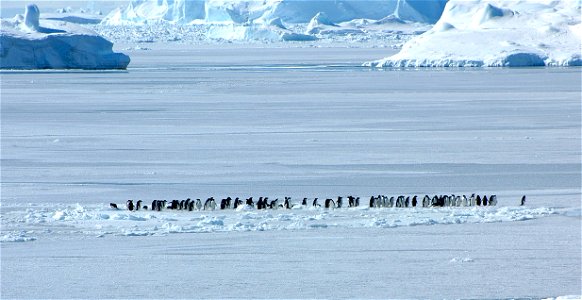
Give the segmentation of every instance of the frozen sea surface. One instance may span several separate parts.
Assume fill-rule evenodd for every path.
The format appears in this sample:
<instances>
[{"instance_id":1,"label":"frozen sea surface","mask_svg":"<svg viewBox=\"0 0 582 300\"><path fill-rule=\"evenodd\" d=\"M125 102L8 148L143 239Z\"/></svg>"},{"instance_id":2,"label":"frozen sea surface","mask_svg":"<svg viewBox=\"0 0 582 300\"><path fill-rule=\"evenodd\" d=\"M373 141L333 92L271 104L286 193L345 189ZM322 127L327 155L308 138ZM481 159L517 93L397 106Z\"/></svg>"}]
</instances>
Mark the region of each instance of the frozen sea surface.
<instances>
[{"instance_id":1,"label":"frozen sea surface","mask_svg":"<svg viewBox=\"0 0 582 300\"><path fill-rule=\"evenodd\" d=\"M374 70L358 67L362 61L386 54L386 49L322 48L270 48L231 46L168 49L154 44L152 50L131 52L132 62L127 72L1 72L2 218L2 298L477 298L544 297L581 294L580 219L581 85L580 68L524 69ZM403 209L301 209L268 211L138 212L115 211L108 208L109 201L123 205L126 199L169 199L268 196L274 198L333 197L351 195L469 194L498 194L497 208ZM525 207L516 207L522 194L529 196Z\"/></svg>"}]
</instances>

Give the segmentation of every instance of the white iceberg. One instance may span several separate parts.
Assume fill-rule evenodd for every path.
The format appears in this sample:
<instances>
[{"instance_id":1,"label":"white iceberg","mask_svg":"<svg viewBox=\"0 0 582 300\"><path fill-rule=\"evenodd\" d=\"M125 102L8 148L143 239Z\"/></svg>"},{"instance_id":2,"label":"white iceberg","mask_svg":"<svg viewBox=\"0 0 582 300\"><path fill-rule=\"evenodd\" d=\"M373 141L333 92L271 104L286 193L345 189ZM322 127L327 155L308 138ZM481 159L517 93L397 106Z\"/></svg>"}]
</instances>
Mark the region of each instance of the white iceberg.
<instances>
[{"instance_id":1,"label":"white iceberg","mask_svg":"<svg viewBox=\"0 0 582 300\"><path fill-rule=\"evenodd\" d=\"M403 32L407 34L417 34L419 25L434 24L444 9L446 0L427 1L423 0L306 0L192 0L133 0L125 7L116 9L103 18L101 25L104 30L116 36L122 35L134 41L135 35L124 34L124 28L139 27L144 31L150 31L154 28L164 28L169 32L178 32L178 36L185 30L212 40L277 42L278 41L310 41L322 38L357 40L365 40L375 35L382 39L389 35L393 35ZM375 21L387 19L391 15L402 22L396 24L391 22L377 23ZM190 38L182 35L177 41ZM152 42L158 38L149 38ZM272 20L278 20L275 25ZM420 32L428 30L423 28Z\"/></svg>"},{"instance_id":2,"label":"white iceberg","mask_svg":"<svg viewBox=\"0 0 582 300\"><path fill-rule=\"evenodd\" d=\"M541 0L519 1L497 0L451 0L447 4L441 18L432 29L406 43L398 54L376 61L366 63L367 66L388 67L513 67L533 66L582 66L580 49L581 39L581 1L551 1Z\"/></svg>"},{"instance_id":3,"label":"white iceberg","mask_svg":"<svg viewBox=\"0 0 582 300\"><path fill-rule=\"evenodd\" d=\"M119 53L112 52L113 44L93 31L78 25L58 20L50 20L40 19L40 13L37 5L31 4L26 7L25 16L17 15L14 19L1 19L0 44L0 68L5 69L125 69L130 61L129 56Z\"/></svg>"},{"instance_id":4,"label":"white iceberg","mask_svg":"<svg viewBox=\"0 0 582 300\"><path fill-rule=\"evenodd\" d=\"M326 14L331 22L339 23L357 19L367 19L378 20L392 14L404 20L409 21L427 23L435 23L440 16L447 0L436 0L432 1L420 0L340 0L336 1L324 0L245 0L241 1L229 0L132 0L127 7L118 9L112 12L103 19L103 25L118 25L145 24L162 20L175 23L203 22L208 23L227 22L240 24L251 22L261 22L278 18L287 23L307 23L316 15L321 12Z\"/></svg>"}]
</instances>

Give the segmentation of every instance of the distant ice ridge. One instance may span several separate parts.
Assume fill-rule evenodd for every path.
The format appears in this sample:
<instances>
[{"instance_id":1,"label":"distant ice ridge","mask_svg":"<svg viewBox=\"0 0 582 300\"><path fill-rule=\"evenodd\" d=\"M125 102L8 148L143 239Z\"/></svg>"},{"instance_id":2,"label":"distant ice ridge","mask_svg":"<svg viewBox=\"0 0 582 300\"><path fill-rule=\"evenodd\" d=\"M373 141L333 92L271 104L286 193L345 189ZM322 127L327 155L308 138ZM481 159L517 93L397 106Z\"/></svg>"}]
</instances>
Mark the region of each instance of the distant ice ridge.
<instances>
[{"instance_id":1,"label":"distant ice ridge","mask_svg":"<svg viewBox=\"0 0 582 300\"><path fill-rule=\"evenodd\" d=\"M332 22L343 22L358 19L369 19L378 20L390 15L394 15L403 20L408 21L427 23L433 23L437 21L443 10L446 0L297 0L156 0L132 0L127 7L113 11L104 18L103 22L108 25L142 24L147 22L164 20L179 23L201 22L208 23L264 23L270 20L278 18L287 23L307 23L317 14L321 12L326 14Z\"/></svg>"},{"instance_id":2,"label":"distant ice ridge","mask_svg":"<svg viewBox=\"0 0 582 300\"><path fill-rule=\"evenodd\" d=\"M366 63L367 66L386 67L513 67L536 66L582 66L581 49L581 0L560 0L556 1L538 0L521 1L501 0L449 0L441 17L432 29L406 43L398 54L376 61Z\"/></svg>"},{"instance_id":3,"label":"distant ice ridge","mask_svg":"<svg viewBox=\"0 0 582 300\"><path fill-rule=\"evenodd\" d=\"M524 221L548 216L559 213L566 217L566 213L543 207L534 208L524 207L420 208L369 208L365 207L338 209L330 209L296 206L290 210L256 210L252 207L242 206L235 210L197 211L141 211L113 210L103 205L84 206L78 205L62 205L48 204L43 206L27 207L3 207L3 236L0 241L5 242L21 242L32 241L46 234L62 234L77 233L100 237L105 235L138 236L163 235L177 233L301 230L323 230L327 228L372 228L385 229L407 226L433 226L442 225Z\"/></svg>"},{"instance_id":4,"label":"distant ice ridge","mask_svg":"<svg viewBox=\"0 0 582 300\"><path fill-rule=\"evenodd\" d=\"M127 7L115 10L104 18L101 25L112 31L117 31L116 26L167 26L167 24L197 26L209 40L235 40L283 41L307 41L338 36L355 35L366 35L369 31L376 32L381 35L403 29L403 25L414 24L405 30L417 31L418 24L431 24L437 21L447 0L426 1L422 0L269 0L247 0L243 1L225 0L132 0ZM387 18L398 19L401 23L387 22L379 22ZM333 29L328 25L338 23ZM309 23L307 30L302 29ZM321 22L324 17L328 22Z\"/></svg>"},{"instance_id":5,"label":"distant ice ridge","mask_svg":"<svg viewBox=\"0 0 582 300\"><path fill-rule=\"evenodd\" d=\"M51 68L66 69L125 69L130 61L129 57L123 54L113 52L111 43L93 31L77 25L59 20L50 20L40 19L40 11L36 5L32 4L26 7L25 16L19 15L9 20L1 19L0 42L0 69L47 69Z\"/></svg>"}]
</instances>

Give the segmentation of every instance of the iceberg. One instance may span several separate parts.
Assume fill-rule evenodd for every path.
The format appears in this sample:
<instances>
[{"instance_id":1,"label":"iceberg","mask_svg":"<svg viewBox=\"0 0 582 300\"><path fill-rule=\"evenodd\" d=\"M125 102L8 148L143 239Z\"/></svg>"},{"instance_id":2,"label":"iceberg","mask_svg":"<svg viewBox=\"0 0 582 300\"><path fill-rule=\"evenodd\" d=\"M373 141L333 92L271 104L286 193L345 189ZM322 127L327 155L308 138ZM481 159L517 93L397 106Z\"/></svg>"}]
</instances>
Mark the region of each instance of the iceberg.
<instances>
[{"instance_id":1,"label":"iceberg","mask_svg":"<svg viewBox=\"0 0 582 300\"><path fill-rule=\"evenodd\" d=\"M436 23L445 6L446 0L427 1L423 0L263 0L192 0L131 0L127 6L116 9L103 18L101 25L109 31L120 32L119 26L125 27L138 26L145 29L165 27L169 28L189 26L210 40L249 41L275 42L280 41L311 41L326 37L333 39L341 36L354 40L367 39L366 35L388 35L395 31L416 33L418 27ZM399 23L386 22L380 23L375 21L387 20L388 17L399 19ZM366 25L370 25L370 31L366 30ZM275 25L272 20L277 20Z\"/></svg>"},{"instance_id":2,"label":"iceberg","mask_svg":"<svg viewBox=\"0 0 582 300\"><path fill-rule=\"evenodd\" d=\"M125 69L130 62L130 58L126 54L112 52L113 44L93 31L79 25L59 20L52 20L40 19L40 11L36 5L31 4L26 7L24 16L18 15L12 19L2 19L0 35L0 68L5 69Z\"/></svg>"},{"instance_id":3,"label":"iceberg","mask_svg":"<svg viewBox=\"0 0 582 300\"><path fill-rule=\"evenodd\" d=\"M226 22L240 24L251 22L257 22L262 23L268 20L279 18L284 22L297 24L310 22L319 13L324 13L330 21L336 23L350 21L356 19L369 19L378 20L390 15L395 15L404 20L408 21L434 24L441 14L447 1L443 0L428 1L424 0L290 0L245 0L241 1L229 0L131 0L127 7L115 10L105 17L102 23L106 25L139 25L163 20L170 22L183 24L193 22L215 23Z\"/></svg>"},{"instance_id":4,"label":"iceberg","mask_svg":"<svg viewBox=\"0 0 582 300\"><path fill-rule=\"evenodd\" d=\"M447 3L441 17L432 29L408 41L398 54L379 60L365 63L366 66L387 67L517 67L540 66L581 66L581 1L549 1L541 0L519 1L497 0L452 0Z\"/></svg>"}]
</instances>

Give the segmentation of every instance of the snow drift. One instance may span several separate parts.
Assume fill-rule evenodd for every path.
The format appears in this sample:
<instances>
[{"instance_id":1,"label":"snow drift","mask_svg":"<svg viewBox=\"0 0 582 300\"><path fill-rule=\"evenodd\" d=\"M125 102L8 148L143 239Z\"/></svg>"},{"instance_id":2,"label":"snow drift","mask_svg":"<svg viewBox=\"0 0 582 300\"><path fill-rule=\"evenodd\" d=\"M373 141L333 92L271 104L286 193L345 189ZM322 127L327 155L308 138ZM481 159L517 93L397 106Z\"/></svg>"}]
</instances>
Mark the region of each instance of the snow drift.
<instances>
[{"instance_id":1,"label":"snow drift","mask_svg":"<svg viewBox=\"0 0 582 300\"><path fill-rule=\"evenodd\" d=\"M36 5L30 4L26 8L25 16L17 15L14 19L1 21L0 47L1 69L47 69L51 68L68 69L125 69L130 61L129 57L120 53L113 53L112 48L113 44L100 36L93 31L74 24L57 20L49 20L39 19L40 13Z\"/></svg>"},{"instance_id":2,"label":"snow drift","mask_svg":"<svg viewBox=\"0 0 582 300\"><path fill-rule=\"evenodd\" d=\"M382 67L479 67L483 66L500 67L547 66L581 66L582 62L580 51L581 35L581 1L548 1L542 0L520 1L494 0L451 0L447 4L441 17L432 29L406 43L398 54L381 60L367 63L364 65Z\"/></svg>"},{"instance_id":3,"label":"snow drift","mask_svg":"<svg viewBox=\"0 0 582 300\"><path fill-rule=\"evenodd\" d=\"M378 20L389 15L395 15L404 20L416 22L433 23L437 21L443 10L446 0L436 0L432 1L420 0L341 0L337 1L323 0L266 0L262 1L252 0L239 1L229 0L132 0L127 7L113 11L102 22L107 25L141 24L161 20L179 23L188 23L194 21L201 21L207 23L227 22L232 23L263 22L277 18L287 23L307 23L317 14L321 12L326 14L332 22L342 22L360 18Z\"/></svg>"}]
</instances>

